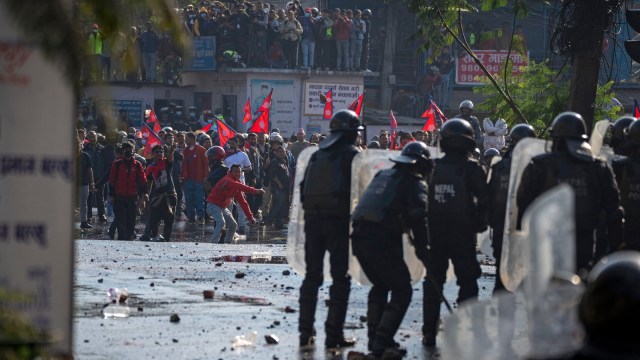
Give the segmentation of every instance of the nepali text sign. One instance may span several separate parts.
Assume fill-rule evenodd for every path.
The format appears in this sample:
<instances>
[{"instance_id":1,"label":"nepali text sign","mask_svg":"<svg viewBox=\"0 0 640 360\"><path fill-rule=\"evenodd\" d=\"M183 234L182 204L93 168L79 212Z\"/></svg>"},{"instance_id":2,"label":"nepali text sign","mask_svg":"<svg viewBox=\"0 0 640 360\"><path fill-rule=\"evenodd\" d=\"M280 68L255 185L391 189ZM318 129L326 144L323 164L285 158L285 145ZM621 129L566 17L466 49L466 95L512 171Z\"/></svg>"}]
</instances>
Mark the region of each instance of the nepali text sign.
<instances>
[{"instance_id":1,"label":"nepali text sign","mask_svg":"<svg viewBox=\"0 0 640 360\"><path fill-rule=\"evenodd\" d=\"M127 99L115 99L113 100L98 100L97 102L103 111L108 109L105 107L110 107L111 112L114 118L118 119L120 109L121 110L126 110L129 118L132 124L136 127L142 127L142 122L144 117L143 100Z\"/></svg>"},{"instance_id":2,"label":"nepali text sign","mask_svg":"<svg viewBox=\"0 0 640 360\"><path fill-rule=\"evenodd\" d=\"M304 90L304 115L323 115L324 103L320 102L320 94L326 94L329 90L333 90L332 92L333 106L334 112L339 110L346 109L361 95L364 90L364 84L338 84L326 83L306 82Z\"/></svg>"},{"instance_id":3,"label":"nepali text sign","mask_svg":"<svg viewBox=\"0 0 640 360\"><path fill-rule=\"evenodd\" d=\"M461 58L456 57L456 83L463 85L477 85L481 84L480 78L484 77L485 75L480 67L469 54ZM481 62L492 75L500 73L503 65L506 62L508 51L482 50L475 50L474 52ZM521 68L529 64L528 52L526 57L512 52L510 56L510 60L512 68L512 75L517 75L521 73Z\"/></svg>"},{"instance_id":4,"label":"nepali text sign","mask_svg":"<svg viewBox=\"0 0 640 360\"><path fill-rule=\"evenodd\" d=\"M216 50L216 44L215 37L200 37L193 39L191 66L187 69L200 71L209 70L215 70L216 68L215 56Z\"/></svg>"},{"instance_id":5,"label":"nepali text sign","mask_svg":"<svg viewBox=\"0 0 640 360\"><path fill-rule=\"evenodd\" d=\"M79 151L76 136L70 130L74 124L74 101L71 83L64 76L64 69L48 59L43 51L14 24L15 14L9 13L6 1L0 4L0 110L0 294L9 294L0 300L0 311L23 315L33 327L47 331L52 339L48 346L53 358L72 358L73 288L73 226L74 192L81 188L76 185L75 166ZM49 341L43 338L28 339L36 343Z\"/></svg>"}]
</instances>

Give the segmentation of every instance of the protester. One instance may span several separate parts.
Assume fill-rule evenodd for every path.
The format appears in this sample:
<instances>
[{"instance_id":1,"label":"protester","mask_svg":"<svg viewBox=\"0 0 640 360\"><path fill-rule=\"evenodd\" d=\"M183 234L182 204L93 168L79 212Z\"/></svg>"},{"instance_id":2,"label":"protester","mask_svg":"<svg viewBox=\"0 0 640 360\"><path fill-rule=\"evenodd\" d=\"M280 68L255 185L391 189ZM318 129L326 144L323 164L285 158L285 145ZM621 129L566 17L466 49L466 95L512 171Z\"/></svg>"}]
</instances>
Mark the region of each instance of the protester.
<instances>
[{"instance_id":1,"label":"protester","mask_svg":"<svg viewBox=\"0 0 640 360\"><path fill-rule=\"evenodd\" d=\"M131 142L125 141L122 145L123 156L112 164L109 177L109 200L114 208L115 222L117 227L119 240L133 240L135 237L134 229L138 205L138 201L147 201L148 197L145 192L144 188L147 180L141 163L137 160L133 158L133 152L134 146Z\"/></svg>"},{"instance_id":2,"label":"protester","mask_svg":"<svg viewBox=\"0 0 640 360\"><path fill-rule=\"evenodd\" d=\"M228 174L217 183L212 189L207 199L207 212L216 220L211 242L214 243L231 243L237 228L237 224L228 208L233 200L237 201L251 223L255 223L255 220L243 195L243 192L255 194L259 194L264 192L263 190L250 187L241 183L240 178L242 174L241 165L235 164L231 166ZM222 230L225 225L227 230L225 237L222 241L220 237Z\"/></svg>"},{"instance_id":3,"label":"protester","mask_svg":"<svg viewBox=\"0 0 640 360\"><path fill-rule=\"evenodd\" d=\"M207 159L205 155L206 149L196 143L195 133L189 132L185 136L185 148L183 152L184 159L180 171L180 178L183 185L183 189L185 200L186 212L189 223L193 223L204 224L205 209L204 208L204 184L205 178L209 172L208 167Z\"/></svg>"}]
</instances>

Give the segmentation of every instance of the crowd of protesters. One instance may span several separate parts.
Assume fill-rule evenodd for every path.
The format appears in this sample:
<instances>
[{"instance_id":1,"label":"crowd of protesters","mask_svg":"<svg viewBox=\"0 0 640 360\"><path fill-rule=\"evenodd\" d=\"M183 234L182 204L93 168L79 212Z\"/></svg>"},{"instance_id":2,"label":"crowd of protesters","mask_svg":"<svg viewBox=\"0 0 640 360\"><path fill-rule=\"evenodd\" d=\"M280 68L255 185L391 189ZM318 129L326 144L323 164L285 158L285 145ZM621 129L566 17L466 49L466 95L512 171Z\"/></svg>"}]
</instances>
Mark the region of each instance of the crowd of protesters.
<instances>
[{"instance_id":1,"label":"crowd of protesters","mask_svg":"<svg viewBox=\"0 0 640 360\"><path fill-rule=\"evenodd\" d=\"M211 36L216 38L218 63L222 65L237 66L354 71L367 71L368 67L371 23L371 10L331 9L305 8L296 0L288 3L283 9L265 2L247 2L223 3L219 1L201 2L202 6L198 9L191 5L187 6L182 13L184 20L184 28L194 37Z\"/></svg>"},{"instance_id":2,"label":"crowd of protesters","mask_svg":"<svg viewBox=\"0 0 640 360\"><path fill-rule=\"evenodd\" d=\"M372 10L331 9L303 8L298 0L286 4L285 9L265 2L200 2L200 9L191 5L178 11L185 32L194 38L214 37L216 41L216 61L219 67L259 67L348 71L368 71L369 60L371 21ZM182 54L169 33L159 33L155 24L149 21L131 27L128 32L103 32L99 24L93 22L85 32L85 62L83 78L88 81L160 82L171 85L180 84L180 73L182 69Z\"/></svg>"},{"instance_id":3,"label":"crowd of protesters","mask_svg":"<svg viewBox=\"0 0 640 360\"><path fill-rule=\"evenodd\" d=\"M87 122L79 121L77 133L79 144L79 213L82 229L89 229L97 222L105 224L114 216L108 232L110 239L170 241L174 221L185 221L190 224L201 225L213 223L212 241L233 241L235 234L246 234L250 223L272 227L277 230L284 229L287 222L297 157L306 146L316 146L325 136L315 133L306 138L304 130L300 129L295 137L282 136L276 128L271 134L238 134L225 142L222 148L216 130L202 131L202 122L206 123L210 117L208 112L194 126L197 130L178 130L166 125L157 134L165 143L147 150L141 130L130 125L125 113L121 111L121 130L106 131L104 135L96 131L91 119ZM135 223L141 220L145 225L144 233L136 234ZM163 111L160 119L169 119L169 111ZM162 234L158 231L160 222L165 222ZM174 124L159 120L162 125ZM223 236L223 228L226 224L227 233Z\"/></svg>"}]
</instances>

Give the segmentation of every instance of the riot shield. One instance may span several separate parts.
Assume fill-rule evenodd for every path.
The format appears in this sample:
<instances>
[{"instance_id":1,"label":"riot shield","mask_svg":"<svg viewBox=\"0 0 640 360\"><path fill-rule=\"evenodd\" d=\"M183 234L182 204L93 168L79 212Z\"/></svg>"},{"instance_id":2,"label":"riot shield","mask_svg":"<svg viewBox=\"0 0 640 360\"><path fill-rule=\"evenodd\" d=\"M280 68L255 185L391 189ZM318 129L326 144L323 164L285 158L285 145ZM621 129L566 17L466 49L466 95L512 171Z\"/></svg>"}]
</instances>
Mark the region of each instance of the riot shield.
<instances>
[{"instance_id":1,"label":"riot shield","mask_svg":"<svg viewBox=\"0 0 640 360\"><path fill-rule=\"evenodd\" d=\"M559 356L580 348L584 338L584 331L578 320L578 305L584 290L582 286L569 283L552 283L548 289L536 300L528 298L521 292L502 292L497 294L489 301L469 301L461 304L457 311L445 319L441 352L441 359L475 360L490 359L507 360L529 358L542 358Z\"/></svg>"},{"instance_id":2,"label":"riot shield","mask_svg":"<svg viewBox=\"0 0 640 360\"><path fill-rule=\"evenodd\" d=\"M526 211L523 217L522 225L524 233L528 234L528 241L529 265L527 271L528 275L525 281L525 291L527 297L534 298L545 293L552 279L572 278L575 267L575 224L573 220L575 211L575 201L573 189L568 184L561 184L544 193L533 202Z\"/></svg>"},{"instance_id":3,"label":"riot shield","mask_svg":"<svg viewBox=\"0 0 640 360\"><path fill-rule=\"evenodd\" d=\"M506 289L513 292L519 287L526 273L525 266L526 257L525 248L527 237L520 231L516 230L518 210L516 202L517 191L523 171L533 157L545 153L546 140L531 138L523 138L516 146L513 150L505 220L502 254L501 255L502 264L500 273L501 279Z\"/></svg>"},{"instance_id":4,"label":"riot shield","mask_svg":"<svg viewBox=\"0 0 640 360\"><path fill-rule=\"evenodd\" d=\"M399 151L393 151L372 149L366 150L356 155L352 163L351 211L353 211L357 205L360 197L377 172L381 170L391 168L394 164L389 158L399 155ZM406 234L403 237L404 258L412 278L412 284L419 281L425 276L423 264L415 255L415 250ZM353 280L361 284L370 284L355 257L350 256L349 272ZM433 147L428 147L432 158L439 155L439 151Z\"/></svg>"},{"instance_id":5,"label":"riot shield","mask_svg":"<svg viewBox=\"0 0 640 360\"><path fill-rule=\"evenodd\" d=\"M601 120L594 125L592 133L589 141L593 155L600 158L600 153L602 148L604 144L604 139L608 130L612 125L609 120Z\"/></svg>"},{"instance_id":6,"label":"riot shield","mask_svg":"<svg viewBox=\"0 0 640 360\"><path fill-rule=\"evenodd\" d=\"M294 180L294 188L290 213L290 219L288 227L287 248L286 254L288 263L296 273L304 275L306 271L304 256L305 255L304 246L305 242L304 221L304 211L300 202L300 184L304 178L306 168L312 154L319 149L317 146L305 148L299 155L296 166L296 172ZM328 254L325 258L325 264L324 269L325 275L325 279L330 279L328 260Z\"/></svg>"}]
</instances>

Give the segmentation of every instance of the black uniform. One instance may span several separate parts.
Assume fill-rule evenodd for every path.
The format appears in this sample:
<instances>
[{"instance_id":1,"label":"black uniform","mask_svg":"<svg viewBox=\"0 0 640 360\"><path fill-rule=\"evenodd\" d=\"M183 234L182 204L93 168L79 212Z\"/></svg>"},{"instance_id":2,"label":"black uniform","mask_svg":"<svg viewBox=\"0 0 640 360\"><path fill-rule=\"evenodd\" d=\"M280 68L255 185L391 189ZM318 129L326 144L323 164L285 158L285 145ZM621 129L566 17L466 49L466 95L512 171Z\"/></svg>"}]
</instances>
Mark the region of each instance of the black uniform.
<instances>
[{"instance_id":1,"label":"black uniform","mask_svg":"<svg viewBox=\"0 0 640 360\"><path fill-rule=\"evenodd\" d=\"M314 335L313 325L317 301L318 290L323 281L323 267L325 252L330 252L330 271L333 281L329 291L329 311L325 326L327 346L338 344L343 338L343 326L346 315L351 278L347 275L349 251L350 194L351 186L351 163L358 150L353 144L346 141L339 141L325 148L321 145L319 150L311 156L301 187L301 201L305 214L305 252L306 274L300 290L300 307L299 330L302 344Z\"/></svg>"},{"instance_id":2,"label":"black uniform","mask_svg":"<svg viewBox=\"0 0 640 360\"><path fill-rule=\"evenodd\" d=\"M475 143L477 148L480 149L480 153L483 154L484 152L483 135L483 131L480 122L476 117L472 115L468 115L461 113L457 115L456 114L455 118L463 119L469 122L473 128L474 134Z\"/></svg>"},{"instance_id":3,"label":"black uniform","mask_svg":"<svg viewBox=\"0 0 640 360\"><path fill-rule=\"evenodd\" d=\"M489 210L489 223L492 233L492 244L494 256L496 260L496 281L494 289L494 293L499 290L503 290L504 286L500 278L501 258L503 240L504 226L508 196L510 174L512 158L510 149L501 160L492 166L491 171L491 177L489 181L489 189L490 193L489 198L490 203Z\"/></svg>"},{"instance_id":4,"label":"black uniform","mask_svg":"<svg viewBox=\"0 0 640 360\"><path fill-rule=\"evenodd\" d=\"M606 249L597 249L603 244L595 242L594 233L598 220L598 216L602 213L606 216L607 234L610 248L618 248L620 241L620 226L621 216L619 210L619 192L611 168L603 161L593 158L586 157L580 158L573 156L567 151L558 151L553 153L539 155L533 158L530 164L524 170L517 196L517 201L519 212L518 217L520 221L525 210L539 195L561 183L567 183L572 187L575 193L576 251L576 261L577 269L588 269L590 264L595 260L594 254L606 254Z\"/></svg>"},{"instance_id":5,"label":"black uniform","mask_svg":"<svg viewBox=\"0 0 640 360\"><path fill-rule=\"evenodd\" d=\"M426 259L427 241L427 233L426 212L428 192L427 185L423 177L410 170L411 165L399 164L392 169L382 171L377 174L361 198L353 214L353 251L366 275L373 285L369 293L367 317L368 323L368 348L378 357L385 349L397 347L393 338L403 319L412 297L411 275L403 258L403 249L402 234L409 228L413 234L413 241L418 257L422 260ZM391 290L391 301L387 300Z\"/></svg>"},{"instance_id":6,"label":"black uniform","mask_svg":"<svg viewBox=\"0 0 640 360\"><path fill-rule=\"evenodd\" d=\"M484 169L476 160L470 159L466 153L460 149L451 149L443 158L435 160L435 169L429 181L429 223L431 238L430 249L427 254L428 271L432 274L424 283L424 310L423 341L425 345L434 345L440 312L441 299L438 294L442 294L443 285L446 279L446 272L451 258L459 287L458 303L478 296L477 280L482 273L476 258L477 233L485 230L487 226L487 213L489 192Z\"/></svg>"},{"instance_id":7,"label":"black uniform","mask_svg":"<svg viewBox=\"0 0 640 360\"><path fill-rule=\"evenodd\" d=\"M624 209L625 217L623 236L624 248L630 250L640 251L640 156L631 154L628 158L613 161L613 169L619 186L621 205Z\"/></svg>"}]
</instances>

